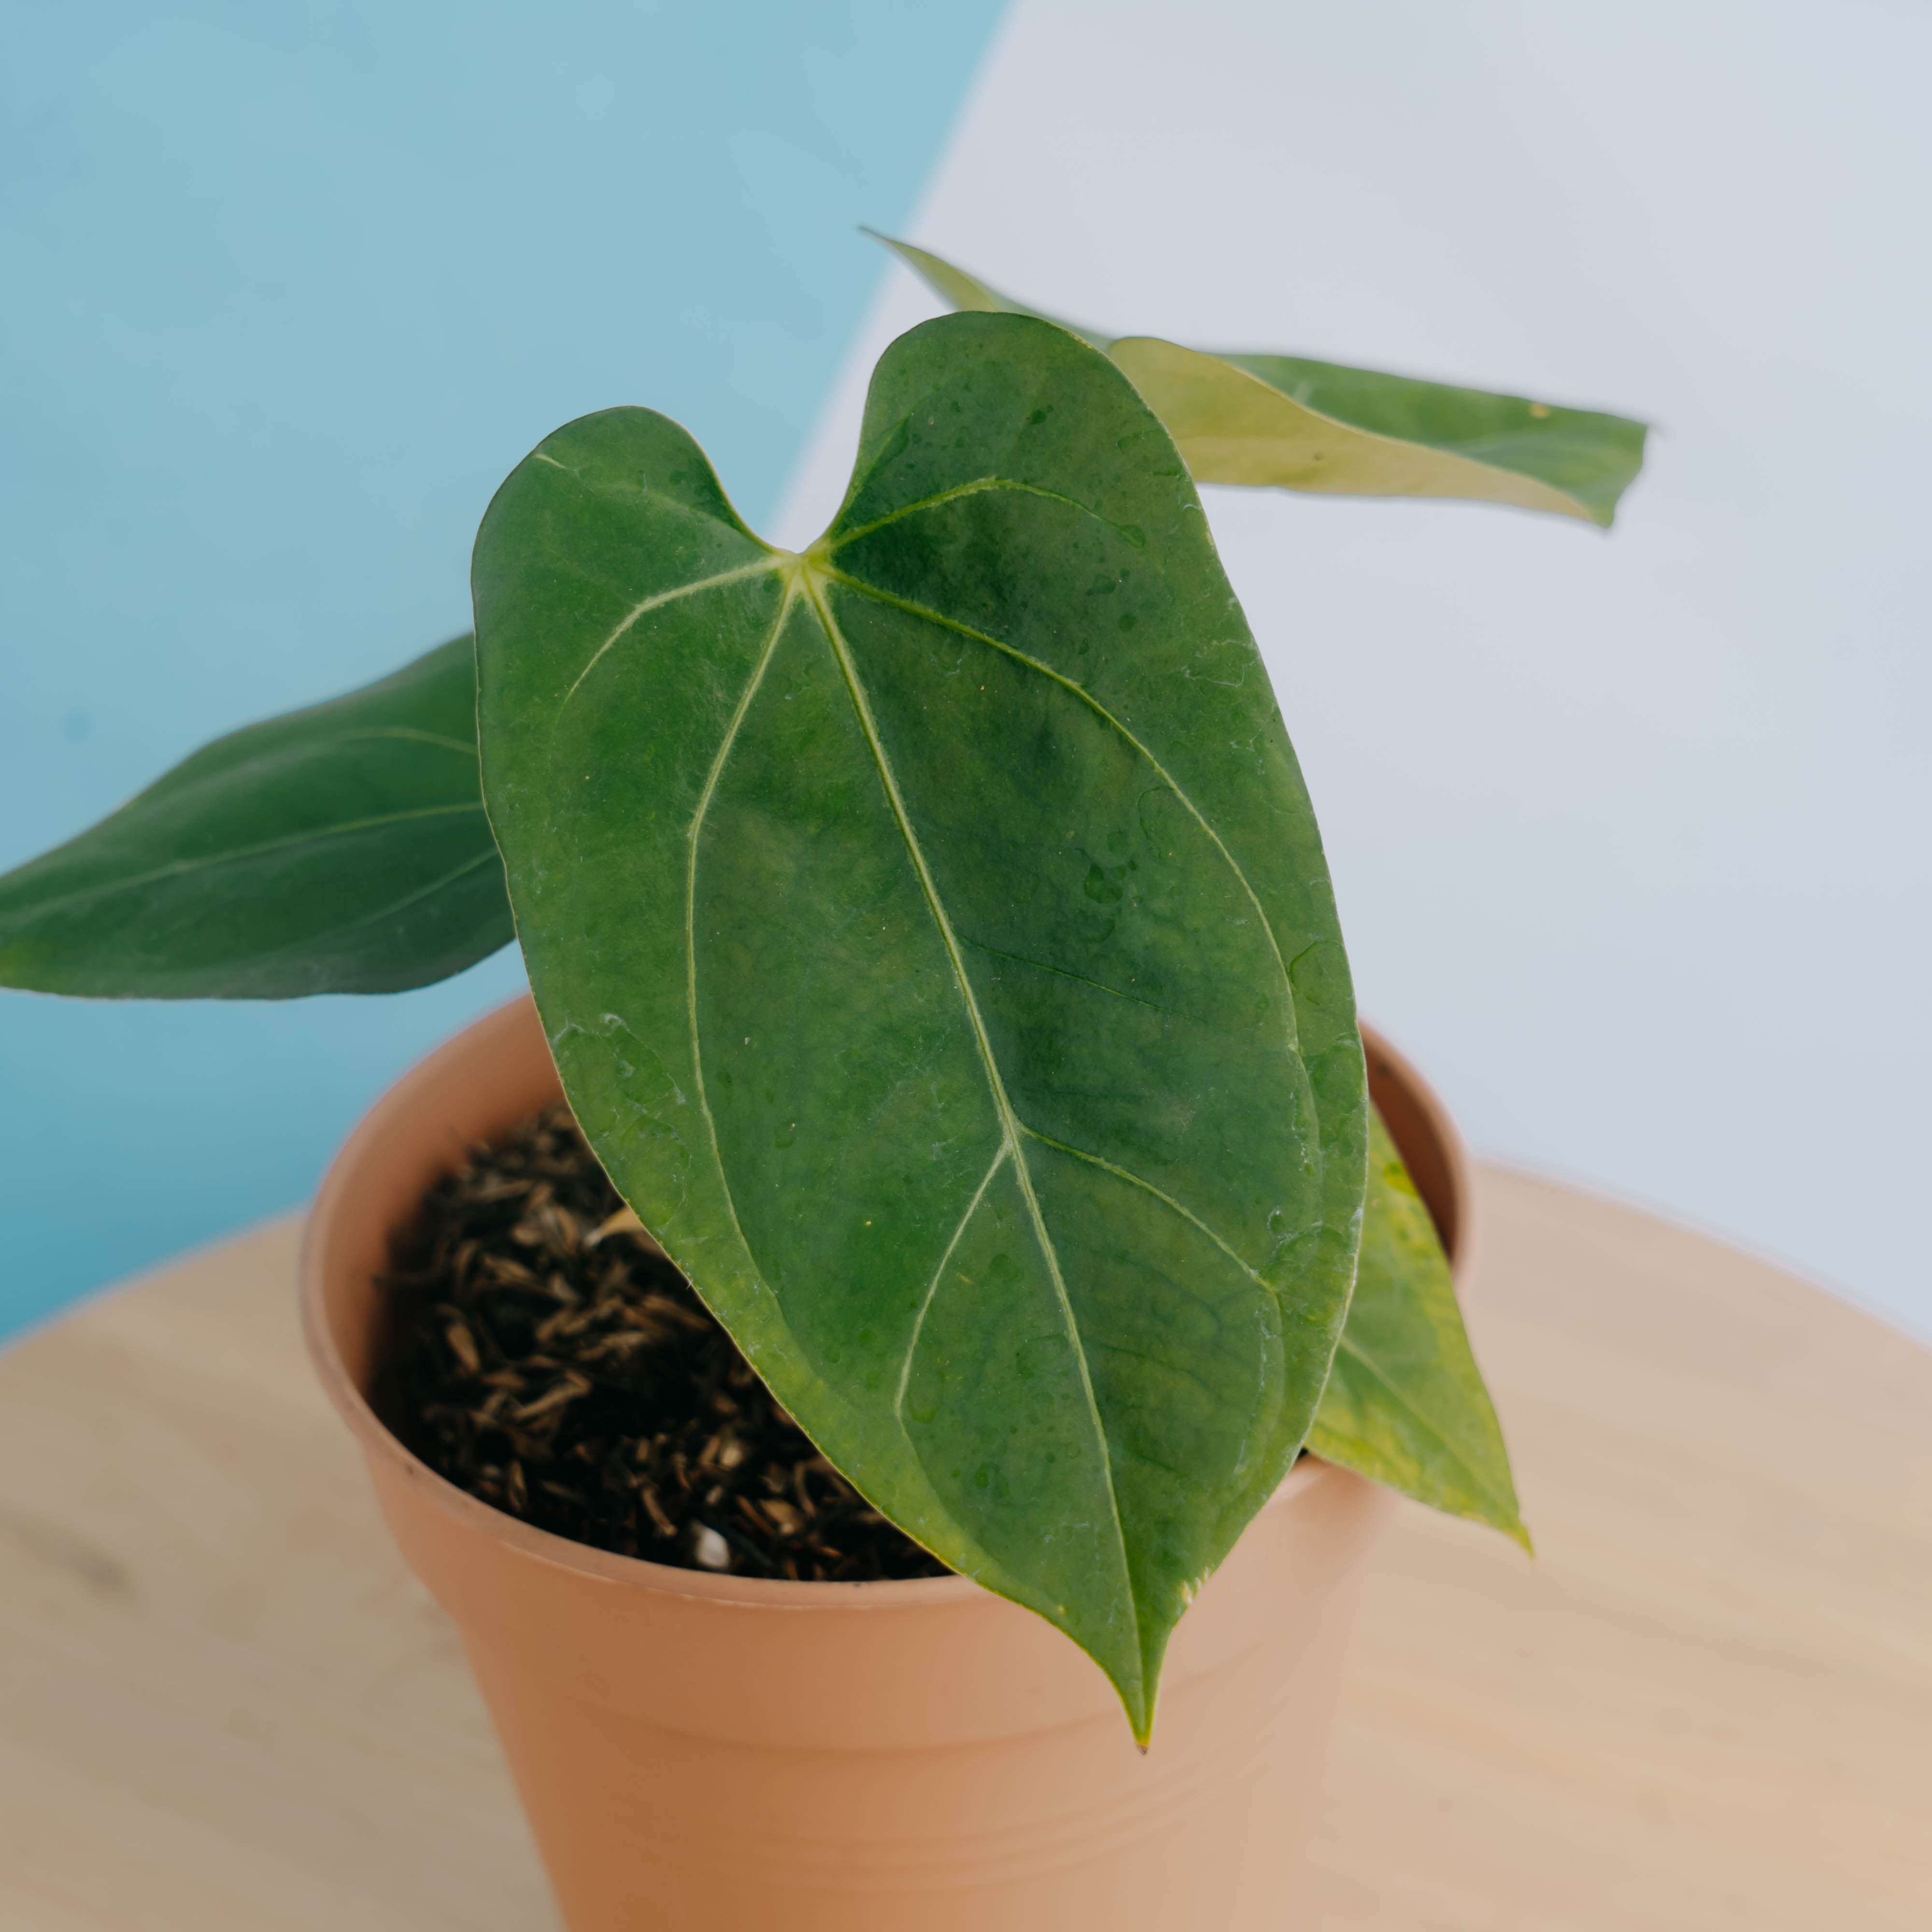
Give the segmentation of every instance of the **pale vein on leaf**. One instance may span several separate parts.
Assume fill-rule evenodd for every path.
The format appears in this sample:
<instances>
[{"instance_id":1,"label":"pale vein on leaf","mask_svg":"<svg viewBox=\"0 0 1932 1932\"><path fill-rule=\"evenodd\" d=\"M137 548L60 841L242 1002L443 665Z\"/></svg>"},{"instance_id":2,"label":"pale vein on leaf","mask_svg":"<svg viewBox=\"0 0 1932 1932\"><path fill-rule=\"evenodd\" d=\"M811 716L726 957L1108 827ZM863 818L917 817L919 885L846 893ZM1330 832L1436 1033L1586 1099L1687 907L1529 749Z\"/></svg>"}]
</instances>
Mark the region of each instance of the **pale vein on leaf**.
<instances>
[{"instance_id":1,"label":"pale vein on leaf","mask_svg":"<svg viewBox=\"0 0 1932 1932\"><path fill-rule=\"evenodd\" d=\"M824 540L827 554L922 511L988 491L1003 490L1034 496L1069 506L1119 533L1123 527L1087 505L1062 493L1016 479L995 476L976 479L908 503L867 524Z\"/></svg>"},{"instance_id":2,"label":"pale vein on leaf","mask_svg":"<svg viewBox=\"0 0 1932 1932\"><path fill-rule=\"evenodd\" d=\"M300 744L278 748L278 752L328 749L340 744L363 741L394 740L425 743L460 752L474 760L477 755L476 745L420 728L405 726L380 726L359 728L335 734L312 746Z\"/></svg>"},{"instance_id":3,"label":"pale vein on leaf","mask_svg":"<svg viewBox=\"0 0 1932 1932\"><path fill-rule=\"evenodd\" d=\"M1012 1108L960 951L960 945L931 873L846 641L817 584L811 587L813 603L840 667L887 796L952 968L1035 1234L1060 1307L1106 1480L1111 1511L1123 1564L1131 1580L1131 1566L1108 1438L1099 1408L1088 1356L1062 1271L1020 1142L1022 1130ZM1139 1610L1130 1588L1128 1593L1139 1644Z\"/></svg>"},{"instance_id":4,"label":"pale vein on leaf","mask_svg":"<svg viewBox=\"0 0 1932 1932\"><path fill-rule=\"evenodd\" d=\"M902 1418L914 1358L927 1315L952 1256L980 1207L994 1178L1013 1150L1004 1139L968 1205L932 1276L915 1316L898 1382L893 1406L895 1416Z\"/></svg>"},{"instance_id":5,"label":"pale vein on leaf","mask_svg":"<svg viewBox=\"0 0 1932 1932\"><path fill-rule=\"evenodd\" d=\"M1441 1443L1454 1462L1463 1469L1474 1488L1514 1522L1520 1522L1519 1513L1507 1509L1505 1497L1468 1460L1464 1453L1439 1425L1408 1396L1365 1350L1343 1330L1338 1346L1338 1353L1345 1353L1361 1365L1411 1416Z\"/></svg>"},{"instance_id":6,"label":"pale vein on leaf","mask_svg":"<svg viewBox=\"0 0 1932 1932\"><path fill-rule=\"evenodd\" d=\"M490 847L440 878L354 920L329 928L331 933L344 934L396 916L415 904L439 893L468 874L494 862L500 863L500 855L493 842Z\"/></svg>"},{"instance_id":7,"label":"pale vein on leaf","mask_svg":"<svg viewBox=\"0 0 1932 1932\"><path fill-rule=\"evenodd\" d=\"M1223 1236L1200 1216L1140 1174L1088 1151L1059 1140L1022 1123L1021 1131L1042 1144L1102 1169L1152 1196L1201 1232L1222 1251L1241 1272L1270 1295L1278 1298L1280 1292L1271 1286L1259 1273L1240 1256Z\"/></svg>"},{"instance_id":8,"label":"pale vein on leaf","mask_svg":"<svg viewBox=\"0 0 1932 1932\"><path fill-rule=\"evenodd\" d=\"M698 1022L695 935L695 898L699 843L704 820L744 718L759 688L799 596L796 580L788 588L760 656L738 700L709 770L688 831L685 922L687 960L687 1008L694 1088L734 1228L745 1252L756 1268L756 1260L736 1208L705 1084Z\"/></svg>"},{"instance_id":9,"label":"pale vein on leaf","mask_svg":"<svg viewBox=\"0 0 1932 1932\"><path fill-rule=\"evenodd\" d=\"M476 802L425 807L312 828L244 847L231 848L212 854L171 862L142 873L107 880L51 898L33 900L24 910L34 915L129 891L166 879L237 863L293 847L319 844L350 835L418 820L484 812L480 797Z\"/></svg>"},{"instance_id":10,"label":"pale vein on leaf","mask_svg":"<svg viewBox=\"0 0 1932 1932\"><path fill-rule=\"evenodd\" d=\"M1272 925L1250 882L1213 825L1154 754L1125 724L1083 686L1039 660L998 638L940 613L839 572L832 572L835 580L858 593L982 644L1055 682L1077 697L1121 736L1145 760L1206 834L1234 876L1254 910L1287 991L1286 1014L1291 1046L1298 1051L1298 1025L1287 968Z\"/></svg>"},{"instance_id":11,"label":"pale vein on leaf","mask_svg":"<svg viewBox=\"0 0 1932 1932\"><path fill-rule=\"evenodd\" d=\"M646 596L633 607L586 662L559 704L559 712L568 703L600 660L643 616L672 602L764 572L776 572L784 566L782 558L766 557L755 562Z\"/></svg>"}]
</instances>

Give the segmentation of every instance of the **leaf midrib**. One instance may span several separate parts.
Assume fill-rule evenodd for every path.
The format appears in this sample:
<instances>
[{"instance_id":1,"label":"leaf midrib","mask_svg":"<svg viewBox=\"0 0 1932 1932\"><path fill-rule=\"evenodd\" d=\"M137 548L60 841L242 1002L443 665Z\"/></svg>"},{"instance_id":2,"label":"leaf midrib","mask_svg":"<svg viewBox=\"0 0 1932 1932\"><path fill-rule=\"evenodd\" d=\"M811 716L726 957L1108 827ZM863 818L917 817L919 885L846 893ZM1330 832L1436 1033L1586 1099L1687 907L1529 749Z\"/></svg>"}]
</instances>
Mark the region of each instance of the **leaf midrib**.
<instances>
[{"instance_id":1,"label":"leaf midrib","mask_svg":"<svg viewBox=\"0 0 1932 1932\"><path fill-rule=\"evenodd\" d=\"M1209 838L1249 899L1274 958L1288 998L1285 1010L1291 1049L1299 1053L1298 1018L1294 1006L1292 982L1273 925L1250 881L1219 833L1166 766L1126 724L1084 686L1036 658L995 637L911 599L899 596L838 570L827 568L824 574L857 593L980 643L1061 686L1086 704L1145 760Z\"/></svg>"},{"instance_id":2,"label":"leaf midrib","mask_svg":"<svg viewBox=\"0 0 1932 1932\"><path fill-rule=\"evenodd\" d=\"M1010 1156L1063 1316L1104 1474L1115 1536L1128 1581L1127 1599L1134 1625L1134 1652L1145 1671L1144 1641L1110 1444L1099 1406L1083 1337L1021 1143L1023 1130L1012 1106L964 964L958 939L914 829L849 646L822 591L827 571L808 569L802 574L806 592L832 648L895 818L951 964L1001 1127L1004 1149Z\"/></svg>"},{"instance_id":3,"label":"leaf midrib","mask_svg":"<svg viewBox=\"0 0 1932 1932\"><path fill-rule=\"evenodd\" d=\"M37 900L27 910L28 917L34 918L83 902L139 889L165 879L237 863L291 847L323 844L356 832L422 819L485 811L480 796L477 802L422 808L356 820L339 821L322 828L312 828L248 846L231 848L208 856L173 861L145 872L76 890L55 898ZM0 920L9 915L0 907Z\"/></svg>"},{"instance_id":4,"label":"leaf midrib","mask_svg":"<svg viewBox=\"0 0 1932 1932\"><path fill-rule=\"evenodd\" d=\"M1029 1138L1093 1164L1148 1192L1202 1232L1250 1278L1266 1289L1262 1276L1210 1226L1141 1176L1040 1132L1020 1120L1010 1098L964 959L962 946L922 849L852 653L824 591L834 581L855 593L974 639L1058 684L1094 711L1148 764L1213 844L1252 908L1287 995L1283 1011L1290 1051L1300 1051L1292 985L1278 938L1254 889L1216 829L1150 748L1090 692L1045 664L988 634L839 571L830 562L833 548L912 514L990 489L1027 488L1010 480L988 477L920 500L831 541L823 537L802 559L776 551L736 568L655 592L634 604L586 660L563 697L567 705L602 658L650 611L712 589L774 571L790 579L777 616L715 754L688 829L685 922L687 1014L694 1085L732 1227L745 1253L754 1254L732 1196L704 1078L698 1012L695 913L699 844L710 803L793 611L802 596L810 605L830 645L955 978L1000 1129L1000 1144L967 1206L922 1297L901 1367L893 1410L903 1431L903 1404L926 1318L953 1253L1000 1168L1010 1158L1062 1315L1106 1483L1116 1544L1126 1575L1135 1653L1144 1670L1144 1639L1112 1450L1081 1329L1024 1148ZM1098 512L1058 493L1036 490L1099 520Z\"/></svg>"},{"instance_id":5,"label":"leaf midrib","mask_svg":"<svg viewBox=\"0 0 1932 1932\"><path fill-rule=\"evenodd\" d=\"M278 719L242 729L212 743L158 778L82 838L136 811L191 813L211 796L218 802L222 794L241 784L272 781L300 766L328 758L344 747L357 743L395 741L425 744L478 762L476 744L416 727L398 725L353 726L319 735L293 734L250 747L242 742L289 720Z\"/></svg>"},{"instance_id":6,"label":"leaf midrib","mask_svg":"<svg viewBox=\"0 0 1932 1932\"><path fill-rule=\"evenodd\" d=\"M756 1273L756 1256L737 1210L706 1086L698 1017L695 912L699 845L705 818L746 716L758 692L800 595L796 576L786 590L757 663L746 683L710 767L687 833L686 892L684 911L687 1017L694 1094L733 1230ZM783 567L781 557L771 567Z\"/></svg>"}]
</instances>

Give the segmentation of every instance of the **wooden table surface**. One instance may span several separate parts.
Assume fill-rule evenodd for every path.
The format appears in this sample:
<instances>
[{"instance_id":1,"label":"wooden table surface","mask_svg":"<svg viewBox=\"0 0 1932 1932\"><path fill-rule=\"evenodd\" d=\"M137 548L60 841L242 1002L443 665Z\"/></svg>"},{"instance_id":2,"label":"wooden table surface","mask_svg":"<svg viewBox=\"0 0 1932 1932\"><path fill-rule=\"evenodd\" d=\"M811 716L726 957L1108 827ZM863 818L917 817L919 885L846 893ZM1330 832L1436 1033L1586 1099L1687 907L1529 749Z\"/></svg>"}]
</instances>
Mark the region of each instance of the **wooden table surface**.
<instances>
[{"instance_id":1,"label":"wooden table surface","mask_svg":"<svg viewBox=\"0 0 1932 1932\"><path fill-rule=\"evenodd\" d=\"M1407 1509L1375 1559L1318 1830L1316 1925L1337 1932L1924 1932L1932 1925L1932 1355L1799 1283L1694 1236L1547 1184L1488 1170L1472 1328L1509 1432L1540 1558L1532 1564L1496 1536ZM0 1360L0 1927L34 1932L553 1932L554 1913L451 1629L389 1550L347 1438L312 1386L296 1341L290 1282L296 1229L284 1224L246 1237L94 1304Z\"/></svg>"}]
</instances>

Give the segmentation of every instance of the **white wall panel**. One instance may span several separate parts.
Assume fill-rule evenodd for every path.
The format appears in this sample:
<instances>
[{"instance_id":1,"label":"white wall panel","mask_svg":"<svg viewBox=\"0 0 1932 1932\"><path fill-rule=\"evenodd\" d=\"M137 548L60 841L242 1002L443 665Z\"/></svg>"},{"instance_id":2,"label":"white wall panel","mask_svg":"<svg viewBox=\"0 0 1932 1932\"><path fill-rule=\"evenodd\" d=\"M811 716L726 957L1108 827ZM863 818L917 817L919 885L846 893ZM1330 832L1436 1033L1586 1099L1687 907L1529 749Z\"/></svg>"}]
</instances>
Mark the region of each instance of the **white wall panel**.
<instances>
[{"instance_id":1,"label":"white wall panel","mask_svg":"<svg viewBox=\"0 0 1932 1932\"><path fill-rule=\"evenodd\" d=\"M1932 1250L1919 1226L1932 1156L1932 898L1928 449L1932 444L1932 277L1926 248L1932 12L1918 5L1372 4L1160 5L1018 0L927 196L914 234L1041 305L1109 325L1222 346L1282 348L1625 409L1661 426L1615 535L1487 508L1211 494L1214 527L1268 658L1323 817L1364 1008L1420 1058L1484 1152L1579 1180L1728 1235L1932 1335ZM781 533L806 540L838 498L866 373L883 344L934 306L899 272L884 288L791 489Z\"/></svg>"}]
</instances>

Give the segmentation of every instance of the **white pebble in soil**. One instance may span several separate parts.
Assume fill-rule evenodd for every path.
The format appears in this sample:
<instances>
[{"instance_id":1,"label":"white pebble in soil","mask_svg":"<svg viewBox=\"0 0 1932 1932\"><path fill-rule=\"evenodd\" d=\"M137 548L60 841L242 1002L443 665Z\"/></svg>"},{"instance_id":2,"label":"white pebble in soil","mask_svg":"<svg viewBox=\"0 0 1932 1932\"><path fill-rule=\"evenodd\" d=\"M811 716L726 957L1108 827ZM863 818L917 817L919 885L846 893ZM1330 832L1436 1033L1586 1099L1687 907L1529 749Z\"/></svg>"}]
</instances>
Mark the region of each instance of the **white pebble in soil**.
<instances>
[{"instance_id":1,"label":"white pebble in soil","mask_svg":"<svg viewBox=\"0 0 1932 1932\"><path fill-rule=\"evenodd\" d=\"M724 1538L716 1530L702 1524L697 1528L693 1539L693 1554L695 1562L701 1567L716 1570L726 1570L730 1562L730 1547Z\"/></svg>"}]
</instances>

